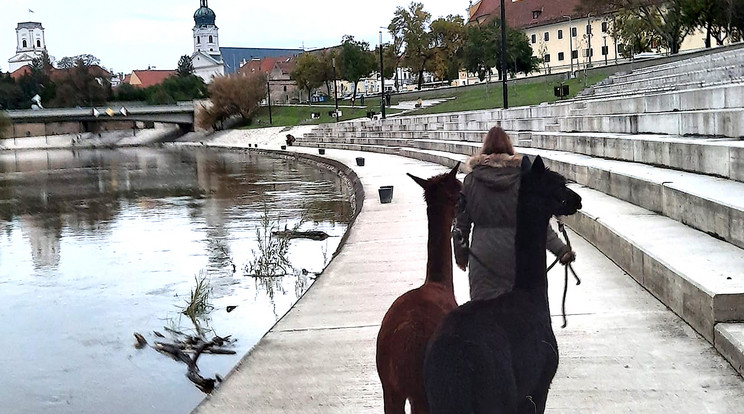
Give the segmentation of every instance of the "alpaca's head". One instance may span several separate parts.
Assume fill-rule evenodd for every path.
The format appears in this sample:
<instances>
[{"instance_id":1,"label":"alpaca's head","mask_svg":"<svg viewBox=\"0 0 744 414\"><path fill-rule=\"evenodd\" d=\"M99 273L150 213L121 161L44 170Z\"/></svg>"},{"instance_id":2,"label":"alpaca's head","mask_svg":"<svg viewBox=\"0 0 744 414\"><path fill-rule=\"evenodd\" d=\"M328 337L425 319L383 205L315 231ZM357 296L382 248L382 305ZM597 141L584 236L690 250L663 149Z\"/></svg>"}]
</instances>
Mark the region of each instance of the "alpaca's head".
<instances>
[{"instance_id":1,"label":"alpaca's head","mask_svg":"<svg viewBox=\"0 0 744 414\"><path fill-rule=\"evenodd\" d=\"M456 175L459 169L460 164L459 162L450 172L434 176L428 179L424 179L408 174L410 177L424 189L424 197L428 206L435 206L452 207L453 211L460 192L462 188L462 182L457 179Z\"/></svg>"},{"instance_id":2,"label":"alpaca's head","mask_svg":"<svg viewBox=\"0 0 744 414\"><path fill-rule=\"evenodd\" d=\"M532 211L543 213L547 217L554 215L571 215L577 212L582 206L580 196L566 186L566 179L561 175L546 168L541 157L537 156L533 164L527 157L523 157L522 166L522 177L520 187L520 204Z\"/></svg>"}]
</instances>

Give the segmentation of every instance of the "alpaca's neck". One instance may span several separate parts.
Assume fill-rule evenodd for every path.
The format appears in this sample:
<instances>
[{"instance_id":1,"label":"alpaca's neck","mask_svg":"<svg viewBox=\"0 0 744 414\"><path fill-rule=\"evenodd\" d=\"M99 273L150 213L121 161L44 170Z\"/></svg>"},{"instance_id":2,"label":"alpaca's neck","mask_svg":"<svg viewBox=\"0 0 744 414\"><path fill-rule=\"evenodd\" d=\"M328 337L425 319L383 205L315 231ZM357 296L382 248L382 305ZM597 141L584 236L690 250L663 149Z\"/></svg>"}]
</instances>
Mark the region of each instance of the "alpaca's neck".
<instances>
[{"instance_id":1,"label":"alpaca's neck","mask_svg":"<svg viewBox=\"0 0 744 414\"><path fill-rule=\"evenodd\" d=\"M426 283L439 283L450 289L453 293L452 271L453 273L452 260L451 228L454 215L454 211L450 209L433 208L427 205L428 227L428 240L427 247L428 253Z\"/></svg>"},{"instance_id":2,"label":"alpaca's neck","mask_svg":"<svg viewBox=\"0 0 744 414\"><path fill-rule=\"evenodd\" d=\"M536 217L528 212L523 208L519 208L517 214L517 229L515 238L516 268L514 288L532 292L543 295L547 306L546 250L547 227L550 217Z\"/></svg>"}]
</instances>

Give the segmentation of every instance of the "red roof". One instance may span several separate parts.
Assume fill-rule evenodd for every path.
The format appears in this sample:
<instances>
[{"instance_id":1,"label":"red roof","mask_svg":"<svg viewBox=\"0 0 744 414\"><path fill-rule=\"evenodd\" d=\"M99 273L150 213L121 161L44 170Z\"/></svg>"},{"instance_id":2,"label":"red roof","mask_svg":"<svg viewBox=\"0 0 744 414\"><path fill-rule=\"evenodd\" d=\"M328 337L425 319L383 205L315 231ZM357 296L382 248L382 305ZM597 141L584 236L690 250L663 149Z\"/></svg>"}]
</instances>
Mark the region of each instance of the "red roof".
<instances>
[{"instance_id":1,"label":"red roof","mask_svg":"<svg viewBox=\"0 0 744 414\"><path fill-rule=\"evenodd\" d=\"M576 11L582 0L505 0L505 8L507 25L514 28L521 29L555 23L568 20L564 16L570 16L575 19L587 16ZM472 14L470 22L487 22L500 18L500 0L482 0Z\"/></svg>"},{"instance_id":2,"label":"red roof","mask_svg":"<svg viewBox=\"0 0 744 414\"><path fill-rule=\"evenodd\" d=\"M109 79L113 76L109 72L98 65L91 65L88 72L95 76L107 79ZM31 72L31 65L27 64L18 69L9 75L14 79L18 80L17 79ZM51 67L50 70L50 78L55 81L64 75L68 69L58 69Z\"/></svg>"},{"instance_id":3,"label":"red roof","mask_svg":"<svg viewBox=\"0 0 744 414\"><path fill-rule=\"evenodd\" d=\"M261 73L270 74L275 68L279 68L283 74L290 74L296 65L296 58L293 56L282 56L278 57L267 57L261 60L252 60L247 62L236 71L241 74Z\"/></svg>"},{"instance_id":4,"label":"red roof","mask_svg":"<svg viewBox=\"0 0 744 414\"><path fill-rule=\"evenodd\" d=\"M17 69L9 75L15 80L17 80L24 75L29 74L31 71L31 66L27 64Z\"/></svg>"},{"instance_id":5,"label":"red roof","mask_svg":"<svg viewBox=\"0 0 744 414\"><path fill-rule=\"evenodd\" d=\"M177 74L176 70L134 70L130 76L128 76L128 82L134 86L145 88L162 83L166 79ZM138 79L140 83L131 83L137 81L135 80Z\"/></svg>"}]
</instances>

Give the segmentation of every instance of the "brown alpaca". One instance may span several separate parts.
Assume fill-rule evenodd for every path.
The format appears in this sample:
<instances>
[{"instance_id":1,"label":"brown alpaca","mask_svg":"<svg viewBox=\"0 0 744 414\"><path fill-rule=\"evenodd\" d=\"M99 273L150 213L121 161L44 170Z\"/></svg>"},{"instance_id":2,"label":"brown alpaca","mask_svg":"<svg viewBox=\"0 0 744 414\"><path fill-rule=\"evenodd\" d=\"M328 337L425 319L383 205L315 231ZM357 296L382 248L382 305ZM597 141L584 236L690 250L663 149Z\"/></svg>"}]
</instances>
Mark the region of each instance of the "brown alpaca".
<instances>
[{"instance_id":1,"label":"brown alpaca","mask_svg":"<svg viewBox=\"0 0 744 414\"><path fill-rule=\"evenodd\" d=\"M459 163L450 172L425 180L409 174L423 189L427 206L428 226L428 257L425 283L420 287L407 292L395 300L383 319L377 341L377 369L382 383L385 414L404 414L405 401L409 400L413 414L428 413L428 406L424 386L423 365L427 343L441 321L448 312L456 307L452 278L452 262L451 229L455 211L455 204L463 184L455 177L459 168Z\"/></svg>"}]
</instances>

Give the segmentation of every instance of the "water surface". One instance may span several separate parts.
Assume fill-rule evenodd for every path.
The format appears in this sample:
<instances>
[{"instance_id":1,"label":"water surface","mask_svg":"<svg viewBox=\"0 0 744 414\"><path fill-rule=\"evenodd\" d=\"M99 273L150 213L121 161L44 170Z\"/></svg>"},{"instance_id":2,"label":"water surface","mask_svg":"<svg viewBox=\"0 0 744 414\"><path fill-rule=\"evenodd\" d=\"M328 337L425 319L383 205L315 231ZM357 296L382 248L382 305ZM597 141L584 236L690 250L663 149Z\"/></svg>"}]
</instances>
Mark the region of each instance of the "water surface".
<instances>
[{"instance_id":1,"label":"water surface","mask_svg":"<svg viewBox=\"0 0 744 414\"><path fill-rule=\"evenodd\" d=\"M225 375L312 283L315 274L326 265L346 229L351 213L346 186L334 174L297 161L276 159L240 152L221 152L204 149L142 149L10 152L0 154L0 315L4 326L0 341L0 406L5 413L188 413L205 396L185 378L186 366L148 348L135 350L133 332L141 333L151 342L157 339L152 331L167 334L165 327L186 331L195 330L192 322L180 313L199 274L209 277L214 310L199 322L200 328L236 338L236 356L204 355L198 361L203 376ZM244 266L255 257L257 228L263 214L285 226L302 222L301 230L322 230L333 236L324 241L296 240L291 243L289 258L296 271L282 278L256 279L245 275ZM238 306L228 314L226 306Z\"/></svg>"}]
</instances>

